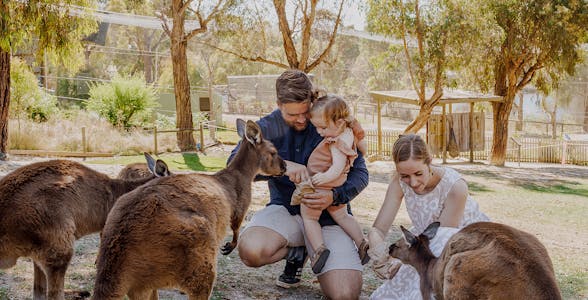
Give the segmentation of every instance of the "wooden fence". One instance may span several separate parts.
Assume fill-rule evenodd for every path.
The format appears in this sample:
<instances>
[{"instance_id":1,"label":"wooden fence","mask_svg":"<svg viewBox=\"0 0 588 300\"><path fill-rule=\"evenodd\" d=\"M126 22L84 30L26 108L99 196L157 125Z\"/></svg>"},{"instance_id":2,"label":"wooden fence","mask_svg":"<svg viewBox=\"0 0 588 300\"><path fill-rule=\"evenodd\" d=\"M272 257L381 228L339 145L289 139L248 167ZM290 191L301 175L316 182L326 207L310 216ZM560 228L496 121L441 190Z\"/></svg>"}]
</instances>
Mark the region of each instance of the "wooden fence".
<instances>
[{"instance_id":1,"label":"wooden fence","mask_svg":"<svg viewBox=\"0 0 588 300\"><path fill-rule=\"evenodd\" d=\"M510 138L507 145L507 155L506 160L512 162L551 163L563 163L579 165L588 165L588 141L568 141L557 139L525 137L523 138ZM391 159L392 149L394 143L402 132L400 131L382 131L382 155L384 159ZM368 155L377 155L377 131L369 129L366 133L366 139L368 143ZM485 137L484 151L474 151L474 160L487 160L490 156L492 144L492 137ZM461 152L458 158L469 159L469 151Z\"/></svg>"}]
</instances>

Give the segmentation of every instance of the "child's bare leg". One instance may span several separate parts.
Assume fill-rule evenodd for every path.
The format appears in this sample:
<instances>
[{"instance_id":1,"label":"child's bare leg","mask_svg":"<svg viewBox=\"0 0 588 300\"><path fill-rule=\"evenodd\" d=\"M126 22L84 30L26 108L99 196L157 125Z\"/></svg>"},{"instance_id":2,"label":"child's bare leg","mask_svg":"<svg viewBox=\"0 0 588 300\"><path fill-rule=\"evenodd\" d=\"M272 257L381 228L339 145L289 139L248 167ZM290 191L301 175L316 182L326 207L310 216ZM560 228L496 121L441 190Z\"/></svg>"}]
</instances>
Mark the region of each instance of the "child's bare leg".
<instances>
[{"instance_id":1,"label":"child's bare leg","mask_svg":"<svg viewBox=\"0 0 588 300\"><path fill-rule=\"evenodd\" d=\"M367 253L369 247L367 241L364 237L363 233L359 224L354 217L347 213L346 205L340 205L338 206L332 206L327 209L330 214L337 223L354 241L358 249L358 253L360 257L362 265L365 265L371 259Z\"/></svg>"},{"instance_id":2,"label":"child's bare leg","mask_svg":"<svg viewBox=\"0 0 588 300\"><path fill-rule=\"evenodd\" d=\"M324 240L322 234L322 230L320 225L318 221L322 212L321 210L312 209L301 203L301 215L303 220L306 236L311 245L311 246L314 251L324 244Z\"/></svg>"},{"instance_id":3,"label":"child's bare leg","mask_svg":"<svg viewBox=\"0 0 588 300\"><path fill-rule=\"evenodd\" d=\"M364 235L359 224L356 219L352 216L348 214L346 205L340 205L336 206L331 206L327 208L328 211L332 217L337 223L354 241L358 247L362 243L364 239Z\"/></svg>"},{"instance_id":4,"label":"child's bare leg","mask_svg":"<svg viewBox=\"0 0 588 300\"><path fill-rule=\"evenodd\" d=\"M318 221L323 210L318 210L309 208L303 204L301 206L301 213L305 229L306 236L313 250L313 254L311 257L311 266L314 273L319 274L322 270L329 256L330 250L326 248L322 234L322 230Z\"/></svg>"}]
</instances>

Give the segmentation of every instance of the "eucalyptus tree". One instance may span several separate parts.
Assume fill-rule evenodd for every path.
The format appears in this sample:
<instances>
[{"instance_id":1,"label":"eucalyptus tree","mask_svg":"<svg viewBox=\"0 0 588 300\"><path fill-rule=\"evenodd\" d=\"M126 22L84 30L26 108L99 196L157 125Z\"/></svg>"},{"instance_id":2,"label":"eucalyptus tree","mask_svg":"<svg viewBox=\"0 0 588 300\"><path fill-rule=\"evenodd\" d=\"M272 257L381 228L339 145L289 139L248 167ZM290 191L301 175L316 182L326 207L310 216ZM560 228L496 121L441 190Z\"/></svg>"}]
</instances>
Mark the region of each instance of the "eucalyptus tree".
<instances>
[{"instance_id":1,"label":"eucalyptus tree","mask_svg":"<svg viewBox=\"0 0 588 300\"><path fill-rule=\"evenodd\" d=\"M190 97L190 83L188 79L188 62L186 53L188 41L195 36L206 32L210 23L227 11L233 4L233 0L217 0L213 1L195 0L171 0L168 7L163 10L160 15L164 30L170 39L174 85L174 90L176 105L176 125L179 130L177 134L177 143L181 151L185 151L194 150L196 145L192 132L190 131L193 127L192 111ZM187 28L186 24L188 20L192 21L190 24L196 23L197 28ZM167 21L171 19L171 24Z\"/></svg>"},{"instance_id":2,"label":"eucalyptus tree","mask_svg":"<svg viewBox=\"0 0 588 300\"><path fill-rule=\"evenodd\" d=\"M526 85L533 83L540 88L545 82L556 86L564 74L572 74L575 66L579 61L579 48L581 39L586 33L588 21L588 2L581 0L536 0L532 1L522 0L484 0L477 1L480 10L488 12L500 30L495 33L499 38L497 43L493 44L483 56L489 59L489 63L493 68L493 89L495 94L503 97L503 101L492 103L493 111L493 141L490 162L495 165L504 165L508 139L508 119L512 109L515 97ZM541 70L543 76L538 76ZM481 39L487 38L481 35Z\"/></svg>"},{"instance_id":3,"label":"eucalyptus tree","mask_svg":"<svg viewBox=\"0 0 588 300\"><path fill-rule=\"evenodd\" d=\"M368 0L368 12L367 17L369 30L394 38L401 39L402 47L391 46L391 52L401 51L404 55L405 63L410 80L410 84L418 96L419 114L406 128L405 132L417 132L425 125L431 113L442 97L444 88L448 85L445 72L458 61L463 53L467 50L459 45L461 40L469 40L475 33L473 26L463 21L473 8L458 1L446 0L435 0L419 2L419 0Z\"/></svg>"},{"instance_id":4,"label":"eucalyptus tree","mask_svg":"<svg viewBox=\"0 0 588 300\"><path fill-rule=\"evenodd\" d=\"M156 82L159 76L159 64L161 59L170 55L163 49L170 49L169 40L166 34L161 28L153 29L136 26L123 26L111 24L109 31L109 43L117 48L129 48L134 50L135 55L124 55L123 59L115 61L115 65L122 67L122 73L129 74L134 74L139 71L143 73L146 82L151 83ZM107 10L143 16L151 16L160 11L168 5L165 0L159 0L141 1L117 0L109 0L107 6Z\"/></svg>"},{"instance_id":5,"label":"eucalyptus tree","mask_svg":"<svg viewBox=\"0 0 588 300\"><path fill-rule=\"evenodd\" d=\"M73 69L80 67L83 62L77 58L83 57L81 38L97 30L96 22L88 18L73 17L70 11L79 9L75 6L82 7L91 7L94 2L90 0L0 0L0 160L6 159L8 131L8 116L10 101L10 69L11 51L15 50L20 45L33 38L38 39L38 46L37 57L39 61L46 56Z\"/></svg>"},{"instance_id":6,"label":"eucalyptus tree","mask_svg":"<svg viewBox=\"0 0 588 300\"><path fill-rule=\"evenodd\" d=\"M285 69L289 68L298 69L308 73L326 60L335 42L338 30L341 24L343 8L348 0L327 1L313 0L299 0L295 1L279 0L273 0L271 4L266 1L255 1L243 2L234 18L224 21L224 26L218 30L233 33L227 37L236 41L230 46L208 43L206 44L220 51L234 55L245 61L259 62L276 66ZM282 46L281 53L271 46L276 37L273 26L276 22L280 33L277 37L281 40Z\"/></svg>"}]
</instances>

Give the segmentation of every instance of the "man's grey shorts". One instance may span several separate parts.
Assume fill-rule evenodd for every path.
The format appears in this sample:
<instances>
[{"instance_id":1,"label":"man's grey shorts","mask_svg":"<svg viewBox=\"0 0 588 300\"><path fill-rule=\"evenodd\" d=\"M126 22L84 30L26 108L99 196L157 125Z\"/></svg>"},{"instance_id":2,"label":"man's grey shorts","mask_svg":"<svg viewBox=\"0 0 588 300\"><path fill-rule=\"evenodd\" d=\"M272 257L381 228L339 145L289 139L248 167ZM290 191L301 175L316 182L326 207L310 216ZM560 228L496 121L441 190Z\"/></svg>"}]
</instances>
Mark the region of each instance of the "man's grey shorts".
<instances>
[{"instance_id":1,"label":"man's grey shorts","mask_svg":"<svg viewBox=\"0 0 588 300\"><path fill-rule=\"evenodd\" d=\"M278 205L270 205L256 212L249 223L245 227L244 231L252 227L266 227L276 232L284 237L288 242L288 246L294 247L305 245L311 245L305 239L303 221L300 215L292 216L285 207ZM337 269L355 270L362 271L363 269L356 246L352 239L345 233L341 227L337 225L322 227L322 232L326 247L330 250L330 255L325 265L321 274ZM307 246L308 254L312 255L314 251Z\"/></svg>"}]
</instances>

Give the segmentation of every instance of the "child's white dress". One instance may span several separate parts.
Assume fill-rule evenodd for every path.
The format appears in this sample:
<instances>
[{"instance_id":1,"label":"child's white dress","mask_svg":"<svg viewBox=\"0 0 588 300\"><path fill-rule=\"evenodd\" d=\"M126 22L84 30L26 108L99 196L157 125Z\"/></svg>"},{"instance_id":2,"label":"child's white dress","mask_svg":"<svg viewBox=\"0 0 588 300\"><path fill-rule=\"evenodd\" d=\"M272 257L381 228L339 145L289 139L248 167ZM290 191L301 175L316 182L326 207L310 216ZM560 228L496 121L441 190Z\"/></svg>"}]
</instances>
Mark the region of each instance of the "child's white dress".
<instances>
[{"instance_id":1,"label":"child's white dress","mask_svg":"<svg viewBox=\"0 0 588 300\"><path fill-rule=\"evenodd\" d=\"M404 194L404 198L406 207L413 226L410 231L419 235L432 222L438 221L442 211L449 191L456 181L461 180L461 175L456 171L450 168L444 167L445 171L440 181L432 191L423 195L418 195L407 185L401 181L399 182ZM420 288L420 279L418 273L412 266L406 265L402 265L398 272L392 279L384 281L382 285L372 293L370 299L374 300L383 299L397 299L418 300L422 299ZM478 204L468 195L463 218L459 224L459 228L440 227L435 237L430 243L430 247L434 255L439 256L449 238L460 229L472 223L483 221L489 221L489 218L479 210Z\"/></svg>"}]
</instances>

